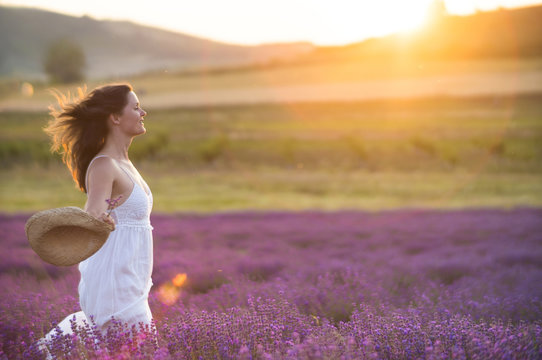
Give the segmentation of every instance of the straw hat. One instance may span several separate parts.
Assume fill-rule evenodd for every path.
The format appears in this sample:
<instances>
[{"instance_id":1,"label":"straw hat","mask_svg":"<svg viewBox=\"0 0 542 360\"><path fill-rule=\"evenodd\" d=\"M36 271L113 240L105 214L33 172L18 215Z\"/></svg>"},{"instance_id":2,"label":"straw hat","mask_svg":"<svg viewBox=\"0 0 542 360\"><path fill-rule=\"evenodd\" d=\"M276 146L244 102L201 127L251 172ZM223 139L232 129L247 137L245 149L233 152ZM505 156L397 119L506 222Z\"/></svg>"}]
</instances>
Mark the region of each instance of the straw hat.
<instances>
[{"instance_id":1,"label":"straw hat","mask_svg":"<svg viewBox=\"0 0 542 360\"><path fill-rule=\"evenodd\" d=\"M25 226L25 232L32 248L44 261L59 266L68 266L76 264L88 258L98 251L105 242L113 228L110 224L100 221L78 207L69 206L41 211L35 214L28 219Z\"/></svg>"}]
</instances>

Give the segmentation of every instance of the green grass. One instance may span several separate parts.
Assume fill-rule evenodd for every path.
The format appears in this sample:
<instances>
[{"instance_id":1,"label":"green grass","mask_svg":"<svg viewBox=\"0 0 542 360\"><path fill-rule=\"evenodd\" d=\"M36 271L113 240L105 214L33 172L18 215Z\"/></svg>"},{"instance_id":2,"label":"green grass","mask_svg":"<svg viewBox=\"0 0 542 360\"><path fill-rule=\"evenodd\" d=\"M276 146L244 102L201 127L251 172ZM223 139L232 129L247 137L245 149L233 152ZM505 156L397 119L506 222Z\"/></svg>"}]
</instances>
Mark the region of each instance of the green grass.
<instances>
[{"instance_id":1,"label":"green grass","mask_svg":"<svg viewBox=\"0 0 542 360\"><path fill-rule=\"evenodd\" d=\"M181 164L183 168L204 169L211 165L253 167L261 164L284 168L302 166L306 169L342 168L351 170L386 171L424 171L475 170L482 165L492 171L507 173L541 171L542 113L539 104L542 99L538 94L519 98L486 97L472 98L438 98L342 103L309 103L274 105L231 106L156 110L147 115L146 125L148 133L134 141L131 149L133 160L159 162L169 167ZM41 129L47 122L47 113L0 113L3 131L0 135L0 161L5 167L32 162L47 164L55 159L48 154L48 139Z\"/></svg>"},{"instance_id":2,"label":"green grass","mask_svg":"<svg viewBox=\"0 0 542 360\"><path fill-rule=\"evenodd\" d=\"M295 210L318 209L327 210L350 209L379 210L399 207L430 208L492 207L509 208L520 206L542 206L542 173L506 174L470 173L460 171L450 172L400 172L332 171L293 169L288 170L267 168L253 169L183 171L181 166L168 170L159 170L150 163L140 167L140 171L151 187L154 197L154 212L207 212L249 209L258 210ZM0 212L32 211L70 205L84 207L86 196L78 191L65 168L55 166L46 170L32 167L14 168L0 175Z\"/></svg>"}]
</instances>

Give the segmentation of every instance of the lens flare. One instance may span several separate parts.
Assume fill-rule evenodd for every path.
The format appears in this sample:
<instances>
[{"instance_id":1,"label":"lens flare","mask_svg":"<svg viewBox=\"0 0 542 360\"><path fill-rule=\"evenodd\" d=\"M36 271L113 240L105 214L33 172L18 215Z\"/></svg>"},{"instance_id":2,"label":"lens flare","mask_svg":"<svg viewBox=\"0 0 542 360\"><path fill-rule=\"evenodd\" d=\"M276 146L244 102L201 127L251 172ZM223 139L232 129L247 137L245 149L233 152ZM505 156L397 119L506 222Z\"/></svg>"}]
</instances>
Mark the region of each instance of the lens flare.
<instances>
[{"instance_id":1,"label":"lens flare","mask_svg":"<svg viewBox=\"0 0 542 360\"><path fill-rule=\"evenodd\" d=\"M174 277L172 281L175 287L181 287L184 283L186 281L187 275L186 273L179 273Z\"/></svg>"},{"instance_id":2,"label":"lens flare","mask_svg":"<svg viewBox=\"0 0 542 360\"><path fill-rule=\"evenodd\" d=\"M158 296L161 302L164 304L169 306L174 304L178 299L180 295L180 289L179 289L171 283L165 283L160 286L160 287L158 291Z\"/></svg>"},{"instance_id":3,"label":"lens flare","mask_svg":"<svg viewBox=\"0 0 542 360\"><path fill-rule=\"evenodd\" d=\"M181 292L180 288L185 282L187 278L187 273L178 273L172 280L171 282L168 282L161 285L158 291L158 296L161 302L169 306L173 304L177 301L180 296Z\"/></svg>"}]
</instances>

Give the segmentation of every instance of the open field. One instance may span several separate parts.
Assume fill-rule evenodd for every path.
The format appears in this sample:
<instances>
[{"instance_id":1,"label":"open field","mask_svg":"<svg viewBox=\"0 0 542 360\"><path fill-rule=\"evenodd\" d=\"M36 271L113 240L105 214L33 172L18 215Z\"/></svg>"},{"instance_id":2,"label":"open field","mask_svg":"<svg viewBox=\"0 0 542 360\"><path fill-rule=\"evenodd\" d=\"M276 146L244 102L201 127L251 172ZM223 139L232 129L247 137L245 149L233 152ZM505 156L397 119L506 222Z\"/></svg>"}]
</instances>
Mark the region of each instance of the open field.
<instances>
[{"instance_id":1,"label":"open field","mask_svg":"<svg viewBox=\"0 0 542 360\"><path fill-rule=\"evenodd\" d=\"M134 140L130 156L154 192L154 283L149 300L159 334L157 349L146 334L139 348L126 330L111 333L95 346L91 328L74 338L59 338L50 350L76 358L113 356L148 359L244 359L497 358L539 359L542 355L541 225L542 221L542 99L539 93L525 94L335 102L309 102L154 108L146 117L147 134ZM0 358L39 358L31 344L68 314L79 310L76 287L80 277L76 268L58 268L44 263L29 249L23 225L33 211L69 205L84 206L85 195L77 191L66 168L48 151L48 141L41 129L47 122L46 111L0 111L0 239L7 250L0 255L0 285L9 292L0 303Z\"/></svg>"},{"instance_id":2,"label":"open field","mask_svg":"<svg viewBox=\"0 0 542 360\"><path fill-rule=\"evenodd\" d=\"M158 349L148 340L140 347L129 341L129 333L112 332L95 346L92 340L92 330L75 338L60 339L50 348L71 358L103 356L149 359L406 359L507 359L539 359L542 355L542 211L524 208L512 210L411 211L397 210L374 213L343 211L328 213L316 211L214 214L200 215L190 213L152 216L155 255L152 287L149 300L158 331ZM79 275L76 267L60 268L45 263L30 249L24 234L24 223L30 214L0 215L0 237L6 250L0 253L0 285L7 292L0 301L0 357L31 359L34 350L30 345L67 315L79 310L77 291Z\"/></svg>"},{"instance_id":3,"label":"open field","mask_svg":"<svg viewBox=\"0 0 542 360\"><path fill-rule=\"evenodd\" d=\"M330 210L345 208L374 210L398 207L424 207L435 208L542 206L542 111L540 94L517 97L432 98L404 100L384 100L363 102L271 104L182 108L150 111L146 118L147 134L134 140L131 150L131 158L150 185L155 198L154 209L159 212L186 211L206 212L245 209L273 209L296 210L316 208ZM0 114L3 131L0 135L0 160L3 168L0 177L0 212L30 211L65 205L83 205L86 197L77 191L66 168L48 150L48 141L41 129L47 122L47 113L4 112Z\"/></svg>"}]
</instances>

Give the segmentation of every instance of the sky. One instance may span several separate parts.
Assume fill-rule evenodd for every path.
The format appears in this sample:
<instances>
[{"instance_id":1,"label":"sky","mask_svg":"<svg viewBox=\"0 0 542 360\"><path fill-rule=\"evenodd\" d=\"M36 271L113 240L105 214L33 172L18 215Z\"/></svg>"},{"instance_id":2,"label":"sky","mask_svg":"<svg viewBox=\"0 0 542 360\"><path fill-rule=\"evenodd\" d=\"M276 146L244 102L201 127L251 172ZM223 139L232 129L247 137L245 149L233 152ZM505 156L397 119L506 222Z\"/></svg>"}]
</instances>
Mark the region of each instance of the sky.
<instances>
[{"instance_id":1,"label":"sky","mask_svg":"<svg viewBox=\"0 0 542 360\"><path fill-rule=\"evenodd\" d=\"M255 45L265 43L308 41L318 45L342 45L360 41L370 37L377 37L401 31L410 31L422 25L427 18L428 9L433 0L265 0L144 0L99 0L87 1L61 0L0 0L0 5L14 5L39 8L76 16L86 15L98 19L127 20L143 24L227 43L246 45ZM500 7L509 8L538 4L542 4L542 0L445 0L446 9L450 14L465 15L480 11L494 10Z\"/></svg>"}]
</instances>

